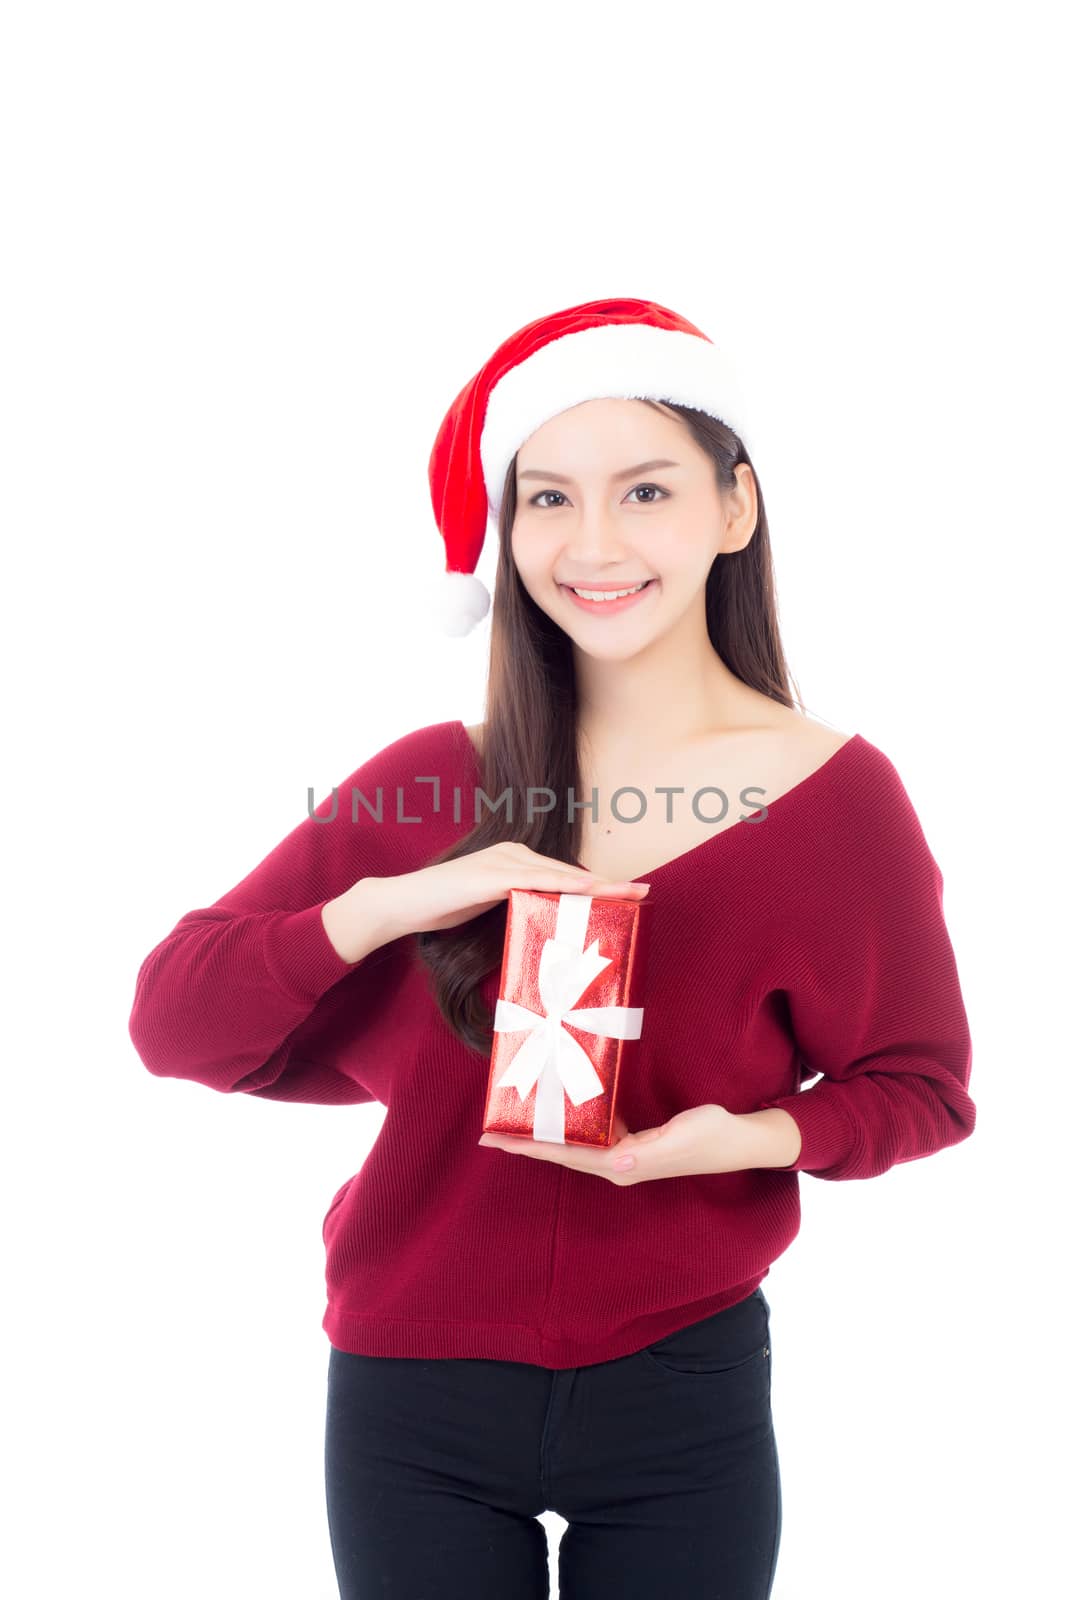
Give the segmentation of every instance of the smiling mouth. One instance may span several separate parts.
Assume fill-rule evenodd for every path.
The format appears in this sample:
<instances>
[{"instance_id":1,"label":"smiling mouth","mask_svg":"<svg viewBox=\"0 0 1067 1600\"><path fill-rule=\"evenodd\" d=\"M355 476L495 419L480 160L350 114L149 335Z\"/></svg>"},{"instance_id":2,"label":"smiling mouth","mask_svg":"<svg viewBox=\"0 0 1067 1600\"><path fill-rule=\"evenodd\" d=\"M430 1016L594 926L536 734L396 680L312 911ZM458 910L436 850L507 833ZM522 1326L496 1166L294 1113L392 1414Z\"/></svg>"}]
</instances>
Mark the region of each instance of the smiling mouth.
<instances>
[{"instance_id":1,"label":"smiling mouth","mask_svg":"<svg viewBox=\"0 0 1067 1600\"><path fill-rule=\"evenodd\" d=\"M604 603L628 597L640 592L656 580L650 579L624 588L608 589L589 589L577 585L563 584L559 585L575 594L580 598L595 603Z\"/></svg>"}]
</instances>

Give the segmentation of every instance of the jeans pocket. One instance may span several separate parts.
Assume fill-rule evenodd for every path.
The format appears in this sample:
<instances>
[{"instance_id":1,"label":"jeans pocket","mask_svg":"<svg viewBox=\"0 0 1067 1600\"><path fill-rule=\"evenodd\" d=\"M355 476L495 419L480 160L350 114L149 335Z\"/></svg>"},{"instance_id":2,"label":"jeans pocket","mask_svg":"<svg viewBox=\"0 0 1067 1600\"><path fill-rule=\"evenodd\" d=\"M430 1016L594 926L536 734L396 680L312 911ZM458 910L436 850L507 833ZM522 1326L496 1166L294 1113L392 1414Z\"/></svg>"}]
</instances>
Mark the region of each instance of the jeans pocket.
<instances>
[{"instance_id":1,"label":"jeans pocket","mask_svg":"<svg viewBox=\"0 0 1067 1600\"><path fill-rule=\"evenodd\" d=\"M770 1362L769 1306L761 1289L757 1289L745 1299L669 1334L638 1352L645 1364L661 1372L711 1378L754 1372L769 1374Z\"/></svg>"}]
</instances>

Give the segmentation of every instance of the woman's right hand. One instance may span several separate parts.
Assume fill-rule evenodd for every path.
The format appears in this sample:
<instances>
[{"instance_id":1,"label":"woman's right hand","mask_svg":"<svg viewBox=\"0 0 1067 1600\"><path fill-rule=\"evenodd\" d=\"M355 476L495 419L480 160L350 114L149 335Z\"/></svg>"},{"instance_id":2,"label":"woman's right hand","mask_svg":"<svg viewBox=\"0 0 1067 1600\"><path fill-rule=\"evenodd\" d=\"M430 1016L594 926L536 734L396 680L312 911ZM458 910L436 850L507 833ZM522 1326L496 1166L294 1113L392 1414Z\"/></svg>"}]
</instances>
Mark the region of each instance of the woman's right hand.
<instances>
[{"instance_id":1,"label":"woman's right hand","mask_svg":"<svg viewBox=\"0 0 1067 1600\"><path fill-rule=\"evenodd\" d=\"M510 889L620 897L639 901L645 898L649 885L636 882L610 880L537 852L520 842L503 841L459 858L390 877L363 878L323 909L323 920L327 933L343 958L353 962L390 940L417 932L447 929L468 921L506 899Z\"/></svg>"}]
</instances>

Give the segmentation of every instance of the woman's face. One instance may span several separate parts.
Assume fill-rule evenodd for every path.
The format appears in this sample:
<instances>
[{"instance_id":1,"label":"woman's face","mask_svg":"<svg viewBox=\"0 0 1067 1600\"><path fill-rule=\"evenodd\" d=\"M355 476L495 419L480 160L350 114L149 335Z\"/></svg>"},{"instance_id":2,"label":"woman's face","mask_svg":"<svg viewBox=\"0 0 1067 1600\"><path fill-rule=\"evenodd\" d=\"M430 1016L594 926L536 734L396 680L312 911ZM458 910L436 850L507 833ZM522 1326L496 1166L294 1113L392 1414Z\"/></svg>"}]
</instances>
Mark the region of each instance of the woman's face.
<instances>
[{"instance_id":1,"label":"woman's face","mask_svg":"<svg viewBox=\"0 0 1067 1600\"><path fill-rule=\"evenodd\" d=\"M604 398L584 402L547 420L519 449L516 465L517 500L512 536L513 560L529 596L589 655L605 659L627 657L662 636L696 608L700 629L706 634L704 594L708 572L717 553L743 547L754 529L757 509L752 474L746 465L738 468L739 488L724 497L717 486L713 463L695 443L681 419L656 407L630 399ZM612 591L646 585L638 594L616 601L585 600L573 590Z\"/></svg>"}]
</instances>

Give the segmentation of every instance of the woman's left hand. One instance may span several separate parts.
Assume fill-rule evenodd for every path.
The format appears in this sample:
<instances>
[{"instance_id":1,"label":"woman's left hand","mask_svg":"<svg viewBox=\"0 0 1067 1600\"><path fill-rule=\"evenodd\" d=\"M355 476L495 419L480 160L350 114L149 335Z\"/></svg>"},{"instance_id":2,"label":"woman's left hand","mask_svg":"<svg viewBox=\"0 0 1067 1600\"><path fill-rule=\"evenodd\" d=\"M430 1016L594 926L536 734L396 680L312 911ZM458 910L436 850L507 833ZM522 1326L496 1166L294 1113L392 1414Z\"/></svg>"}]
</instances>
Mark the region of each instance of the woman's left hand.
<instances>
[{"instance_id":1,"label":"woman's left hand","mask_svg":"<svg viewBox=\"0 0 1067 1600\"><path fill-rule=\"evenodd\" d=\"M613 1121L622 1136L608 1148L549 1142L488 1132L479 1141L481 1145L553 1162L608 1179L612 1183L625 1186L661 1178L731 1172L752 1164L752 1139L746 1136L745 1118L713 1103L683 1110L661 1126L630 1134L617 1110Z\"/></svg>"}]
</instances>

